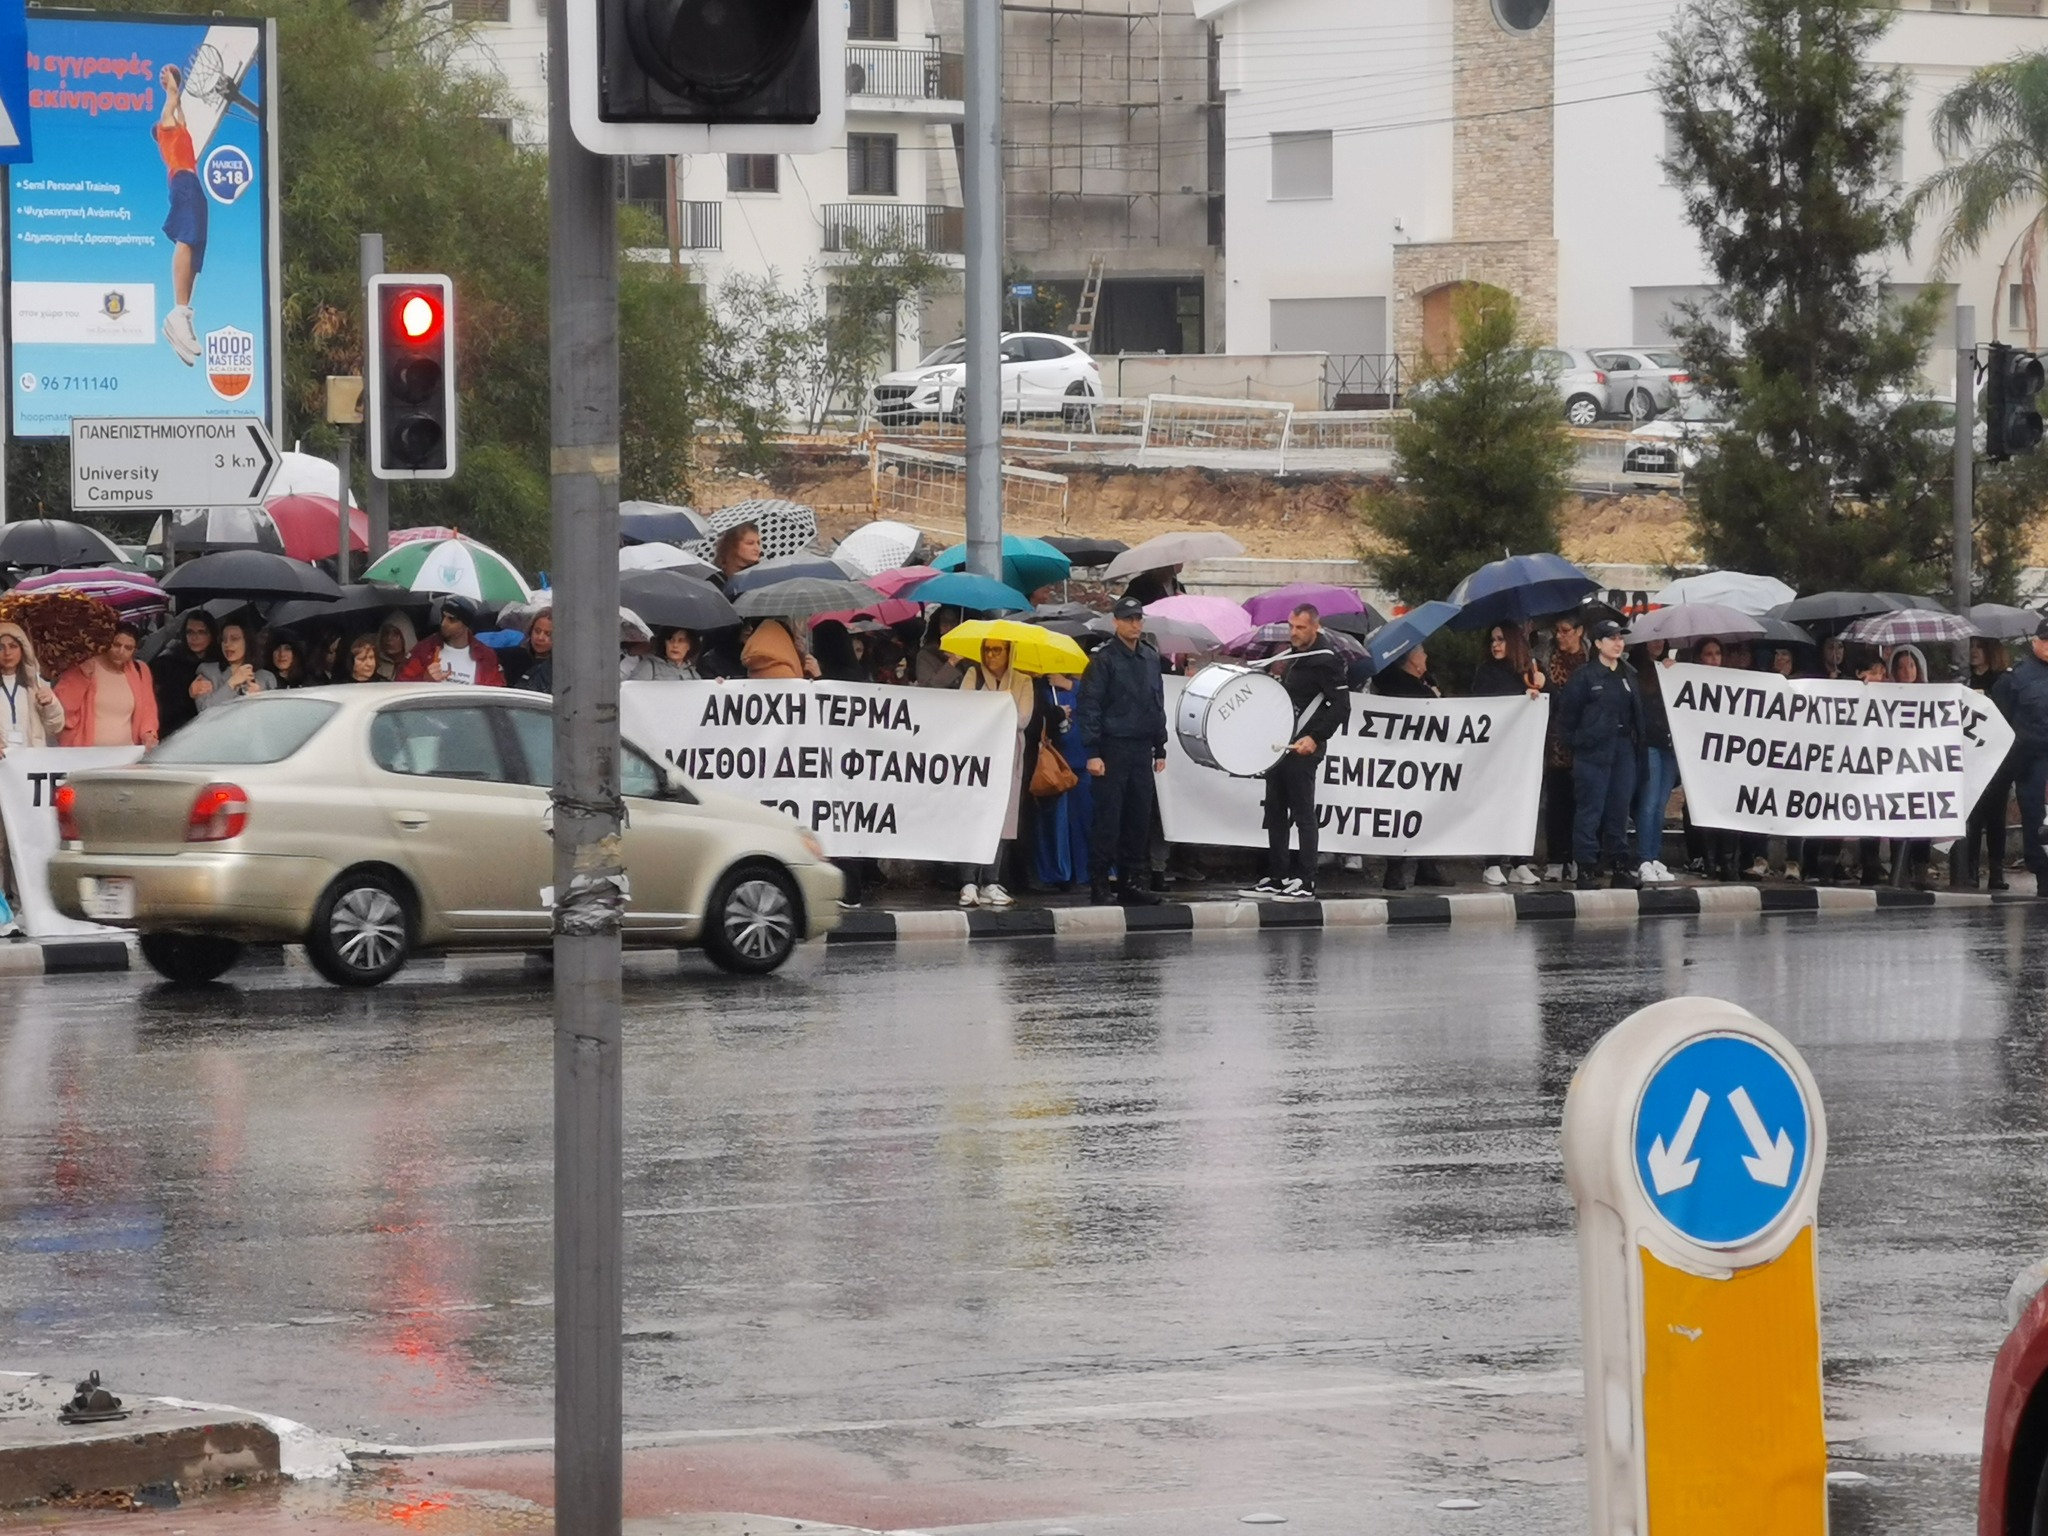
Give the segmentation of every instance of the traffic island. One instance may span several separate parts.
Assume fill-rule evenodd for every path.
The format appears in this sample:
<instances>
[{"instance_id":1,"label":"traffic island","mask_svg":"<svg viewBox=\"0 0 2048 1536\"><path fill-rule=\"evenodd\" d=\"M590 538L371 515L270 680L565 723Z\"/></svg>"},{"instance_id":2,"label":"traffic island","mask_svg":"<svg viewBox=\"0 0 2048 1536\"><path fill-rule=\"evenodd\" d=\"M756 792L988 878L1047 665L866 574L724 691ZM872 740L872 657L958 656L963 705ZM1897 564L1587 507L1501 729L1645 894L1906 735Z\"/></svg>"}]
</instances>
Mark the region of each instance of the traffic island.
<instances>
[{"instance_id":1,"label":"traffic island","mask_svg":"<svg viewBox=\"0 0 2048 1536\"><path fill-rule=\"evenodd\" d=\"M0 1376L0 1509L36 1504L67 1504L101 1508L132 1508L139 1504L172 1503L206 1489L251 1485L280 1476L280 1435L260 1417L135 1396L120 1403L124 1417L67 1423L62 1416L76 1389L45 1375Z\"/></svg>"}]
</instances>

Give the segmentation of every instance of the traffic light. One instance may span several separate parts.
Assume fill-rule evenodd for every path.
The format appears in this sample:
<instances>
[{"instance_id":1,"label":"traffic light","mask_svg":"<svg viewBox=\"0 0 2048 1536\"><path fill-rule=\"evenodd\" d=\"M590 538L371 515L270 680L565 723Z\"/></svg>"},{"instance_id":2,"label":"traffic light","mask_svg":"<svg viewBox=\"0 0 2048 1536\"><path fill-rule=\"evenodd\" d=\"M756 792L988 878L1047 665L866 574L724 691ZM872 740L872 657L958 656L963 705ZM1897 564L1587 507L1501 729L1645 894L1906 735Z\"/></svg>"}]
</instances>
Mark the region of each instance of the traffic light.
<instances>
[{"instance_id":1,"label":"traffic light","mask_svg":"<svg viewBox=\"0 0 2048 1536\"><path fill-rule=\"evenodd\" d=\"M568 0L571 127L582 146L597 154L800 153L828 149L842 137L846 78L844 0Z\"/></svg>"},{"instance_id":2,"label":"traffic light","mask_svg":"<svg viewBox=\"0 0 2048 1536\"><path fill-rule=\"evenodd\" d=\"M2048 378L2038 355L2017 350L2006 343L1991 343L1986 390L1986 458L2002 462L2015 455L2034 452L2043 439L2044 425L2038 398Z\"/></svg>"},{"instance_id":3,"label":"traffic light","mask_svg":"<svg viewBox=\"0 0 2048 1536\"><path fill-rule=\"evenodd\" d=\"M457 457L454 284L446 275L388 274L371 278L367 298L369 345L365 372L366 424L370 473L380 479L449 479L455 474Z\"/></svg>"}]
</instances>

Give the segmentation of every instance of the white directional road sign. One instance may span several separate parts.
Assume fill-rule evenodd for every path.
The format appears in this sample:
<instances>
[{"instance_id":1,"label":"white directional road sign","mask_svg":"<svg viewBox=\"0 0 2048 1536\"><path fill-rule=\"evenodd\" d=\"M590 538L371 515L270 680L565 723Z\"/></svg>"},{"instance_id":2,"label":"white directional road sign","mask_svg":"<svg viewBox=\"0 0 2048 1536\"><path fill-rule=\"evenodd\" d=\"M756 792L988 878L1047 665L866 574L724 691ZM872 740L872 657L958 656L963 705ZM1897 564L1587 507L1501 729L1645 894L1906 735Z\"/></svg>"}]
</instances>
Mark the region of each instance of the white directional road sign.
<instances>
[{"instance_id":1,"label":"white directional road sign","mask_svg":"<svg viewBox=\"0 0 2048 1536\"><path fill-rule=\"evenodd\" d=\"M1786 1063L1761 1042L1731 1033L1695 1038L1670 1055L1646 1081L1636 1111L1634 1144L1642 1188L1652 1207L1682 1235L1708 1247L1736 1247L1768 1229L1795 1199L1806 1164L1811 1119L1802 1089Z\"/></svg>"},{"instance_id":2,"label":"white directional road sign","mask_svg":"<svg viewBox=\"0 0 2048 1536\"><path fill-rule=\"evenodd\" d=\"M77 511L156 512L183 508L261 504L277 471L280 457L262 421L249 417L158 417L150 418L74 418L71 426L72 504Z\"/></svg>"}]
</instances>

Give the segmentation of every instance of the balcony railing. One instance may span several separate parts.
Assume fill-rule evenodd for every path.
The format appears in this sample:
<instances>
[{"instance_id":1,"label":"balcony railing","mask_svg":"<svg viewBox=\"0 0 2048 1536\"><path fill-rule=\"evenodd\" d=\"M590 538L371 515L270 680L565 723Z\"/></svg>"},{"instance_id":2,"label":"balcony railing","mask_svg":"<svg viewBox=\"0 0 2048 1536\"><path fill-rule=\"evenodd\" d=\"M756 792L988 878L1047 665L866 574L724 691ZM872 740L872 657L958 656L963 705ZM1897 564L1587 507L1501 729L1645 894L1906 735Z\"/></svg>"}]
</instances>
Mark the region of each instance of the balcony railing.
<instances>
[{"instance_id":1,"label":"balcony railing","mask_svg":"<svg viewBox=\"0 0 2048 1536\"><path fill-rule=\"evenodd\" d=\"M677 204L679 238L676 242L680 249L714 251L722 249L722 204L715 201L684 201ZM666 228L667 208L666 198L622 199L621 206L638 209L653 219L658 227Z\"/></svg>"},{"instance_id":2,"label":"balcony railing","mask_svg":"<svg viewBox=\"0 0 2048 1536\"><path fill-rule=\"evenodd\" d=\"M846 50L847 92L849 96L904 100L959 101L964 98L964 58L960 54L883 46L849 45Z\"/></svg>"},{"instance_id":3,"label":"balcony railing","mask_svg":"<svg viewBox=\"0 0 2048 1536\"><path fill-rule=\"evenodd\" d=\"M831 253L851 252L859 244L899 243L934 254L964 254L964 209L952 206L884 203L827 204L823 207L824 251Z\"/></svg>"}]
</instances>

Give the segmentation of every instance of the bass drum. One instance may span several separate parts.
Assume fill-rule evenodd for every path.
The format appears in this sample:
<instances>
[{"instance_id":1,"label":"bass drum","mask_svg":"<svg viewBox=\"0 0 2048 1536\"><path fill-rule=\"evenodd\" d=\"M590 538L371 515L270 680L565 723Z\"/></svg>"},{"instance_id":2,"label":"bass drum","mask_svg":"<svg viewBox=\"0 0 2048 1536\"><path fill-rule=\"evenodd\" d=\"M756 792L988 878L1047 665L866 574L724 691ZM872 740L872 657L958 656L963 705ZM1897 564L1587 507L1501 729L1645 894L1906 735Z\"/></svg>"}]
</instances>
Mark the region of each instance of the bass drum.
<instances>
[{"instance_id":1,"label":"bass drum","mask_svg":"<svg viewBox=\"0 0 2048 1536\"><path fill-rule=\"evenodd\" d=\"M1205 667L1188 681L1180 700L1176 723L1177 736L1189 756L1199 764L1238 777L1260 777L1280 760L1295 735L1295 711L1283 685L1263 670L1219 663Z\"/></svg>"}]
</instances>

